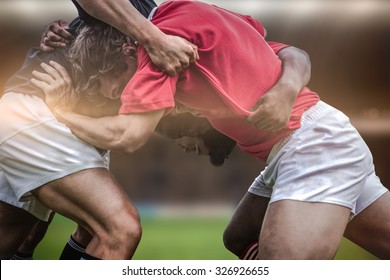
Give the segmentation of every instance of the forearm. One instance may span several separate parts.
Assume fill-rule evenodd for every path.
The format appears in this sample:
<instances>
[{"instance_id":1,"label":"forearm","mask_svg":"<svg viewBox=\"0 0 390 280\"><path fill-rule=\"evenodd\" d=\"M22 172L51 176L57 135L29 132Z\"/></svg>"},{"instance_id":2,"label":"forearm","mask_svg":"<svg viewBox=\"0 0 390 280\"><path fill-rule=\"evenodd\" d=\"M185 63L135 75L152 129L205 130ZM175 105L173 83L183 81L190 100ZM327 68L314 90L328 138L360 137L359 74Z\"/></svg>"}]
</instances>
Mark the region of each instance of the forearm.
<instances>
[{"instance_id":1,"label":"forearm","mask_svg":"<svg viewBox=\"0 0 390 280\"><path fill-rule=\"evenodd\" d=\"M159 121L164 113L164 109L144 113L136 114L110 116L99 118L93 118L62 110L56 110L55 113L56 117L70 128L73 134L90 144L96 147L104 149L127 153L132 153L144 145L152 135Z\"/></svg>"},{"instance_id":2,"label":"forearm","mask_svg":"<svg viewBox=\"0 0 390 280\"><path fill-rule=\"evenodd\" d=\"M118 0L114 1L106 0L78 0L78 2L86 12L98 19L111 25L137 41L143 46L147 46L154 42L159 41L164 34L155 26L152 24L138 12L136 8L134 8L128 0Z\"/></svg>"},{"instance_id":3,"label":"forearm","mask_svg":"<svg viewBox=\"0 0 390 280\"><path fill-rule=\"evenodd\" d=\"M110 126L107 125L111 117L106 117L97 119L86 116L68 112L68 111L57 110L55 114L58 119L69 127L74 135L75 135L86 142L92 145L103 149L112 150L117 150L118 148L115 143L115 134Z\"/></svg>"},{"instance_id":4,"label":"forearm","mask_svg":"<svg viewBox=\"0 0 390 280\"><path fill-rule=\"evenodd\" d=\"M288 47L279 51L278 55L282 63L282 71L279 79L274 86L261 97L254 105L251 109L254 112L246 119L251 123L260 129L264 129L272 132L276 132L286 127L291 115L294 103L301 90L306 86L310 79L311 73L311 65L308 55L302 50L292 47Z\"/></svg>"},{"instance_id":5,"label":"forearm","mask_svg":"<svg viewBox=\"0 0 390 280\"><path fill-rule=\"evenodd\" d=\"M83 9L93 16L113 26L135 40L145 48L154 64L165 73L171 76L177 75L183 68L187 68L189 64L199 59L198 51L196 46L185 39L177 36L169 35L165 34L159 29L145 18L130 4L128 0L78 0Z\"/></svg>"}]
</instances>

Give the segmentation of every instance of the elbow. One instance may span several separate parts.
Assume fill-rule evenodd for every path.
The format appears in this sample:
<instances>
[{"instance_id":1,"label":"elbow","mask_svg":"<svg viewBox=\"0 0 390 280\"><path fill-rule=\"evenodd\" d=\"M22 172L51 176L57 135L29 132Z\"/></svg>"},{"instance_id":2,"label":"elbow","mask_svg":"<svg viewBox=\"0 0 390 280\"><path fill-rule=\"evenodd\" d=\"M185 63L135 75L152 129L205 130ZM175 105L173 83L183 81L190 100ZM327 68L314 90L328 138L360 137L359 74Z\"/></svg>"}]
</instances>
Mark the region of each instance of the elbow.
<instances>
[{"instance_id":1,"label":"elbow","mask_svg":"<svg viewBox=\"0 0 390 280\"><path fill-rule=\"evenodd\" d=\"M311 68L311 63L309 54L305 51L301 49L291 46L281 50L280 55L284 60L290 60L293 62L298 63L307 67Z\"/></svg>"},{"instance_id":2,"label":"elbow","mask_svg":"<svg viewBox=\"0 0 390 280\"><path fill-rule=\"evenodd\" d=\"M306 63L311 64L310 59L310 58L309 54L305 51L301 49L297 49L301 56L302 56L303 60L307 61L306 62Z\"/></svg>"},{"instance_id":3,"label":"elbow","mask_svg":"<svg viewBox=\"0 0 390 280\"><path fill-rule=\"evenodd\" d=\"M120 146L120 148L119 146L117 150L126 155L131 155L133 154L145 144L146 143L135 142L131 142L133 143L128 143Z\"/></svg>"},{"instance_id":4,"label":"elbow","mask_svg":"<svg viewBox=\"0 0 390 280\"><path fill-rule=\"evenodd\" d=\"M301 49L293 47L291 49L295 67L300 70L301 76L302 81L305 86L308 84L311 78L311 62L309 54L305 51Z\"/></svg>"},{"instance_id":5,"label":"elbow","mask_svg":"<svg viewBox=\"0 0 390 280\"><path fill-rule=\"evenodd\" d=\"M309 54L305 51L301 49L297 49L298 54L299 52L301 64L305 66L305 69L307 69L306 73L309 77L310 79L311 71L311 62Z\"/></svg>"},{"instance_id":6,"label":"elbow","mask_svg":"<svg viewBox=\"0 0 390 280\"><path fill-rule=\"evenodd\" d=\"M134 133L131 135L123 135L118 139L117 139L113 145L113 146L112 150L115 151L123 153L127 155L131 155L147 143L152 133Z\"/></svg>"}]
</instances>

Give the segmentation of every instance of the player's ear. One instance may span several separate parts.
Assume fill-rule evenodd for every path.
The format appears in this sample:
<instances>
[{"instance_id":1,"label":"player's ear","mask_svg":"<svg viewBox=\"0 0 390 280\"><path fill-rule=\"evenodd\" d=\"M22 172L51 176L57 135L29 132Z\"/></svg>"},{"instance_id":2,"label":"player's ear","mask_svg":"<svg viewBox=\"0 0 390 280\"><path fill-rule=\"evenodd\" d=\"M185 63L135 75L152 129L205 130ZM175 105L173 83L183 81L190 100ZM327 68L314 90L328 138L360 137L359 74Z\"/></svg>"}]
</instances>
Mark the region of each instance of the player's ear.
<instances>
[{"instance_id":1,"label":"player's ear","mask_svg":"<svg viewBox=\"0 0 390 280\"><path fill-rule=\"evenodd\" d=\"M122 46L122 53L127 56L134 57L132 58L137 58L137 47L134 45L130 43L124 43Z\"/></svg>"}]
</instances>

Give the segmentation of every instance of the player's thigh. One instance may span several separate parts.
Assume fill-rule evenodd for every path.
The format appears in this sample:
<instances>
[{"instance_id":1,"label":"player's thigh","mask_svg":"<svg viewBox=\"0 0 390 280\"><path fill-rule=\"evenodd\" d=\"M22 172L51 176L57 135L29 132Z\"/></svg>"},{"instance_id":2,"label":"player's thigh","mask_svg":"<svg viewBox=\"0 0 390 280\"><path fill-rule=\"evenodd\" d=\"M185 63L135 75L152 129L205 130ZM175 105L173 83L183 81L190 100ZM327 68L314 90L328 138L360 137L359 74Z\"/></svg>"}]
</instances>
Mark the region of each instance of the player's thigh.
<instances>
[{"instance_id":1,"label":"player's thigh","mask_svg":"<svg viewBox=\"0 0 390 280\"><path fill-rule=\"evenodd\" d=\"M38 221L38 219L24 210L22 209L6 203L0 200L0 258L3 259L11 257L28 236L30 232Z\"/></svg>"},{"instance_id":2,"label":"player's thigh","mask_svg":"<svg viewBox=\"0 0 390 280\"><path fill-rule=\"evenodd\" d=\"M274 259L329 259L333 258L336 252L350 215L350 209L335 204L323 203L304 202L292 200L282 200L271 203L268 208L260 235L259 244L259 258Z\"/></svg>"},{"instance_id":3,"label":"player's thigh","mask_svg":"<svg viewBox=\"0 0 390 280\"><path fill-rule=\"evenodd\" d=\"M125 217L132 216L136 218L138 214L136 209L132 205L123 189L108 170L104 168L91 168L75 173L49 183L33 191L33 194L49 208L75 221L91 233L95 233L101 230L110 230L113 225L120 224L119 220Z\"/></svg>"},{"instance_id":4,"label":"player's thigh","mask_svg":"<svg viewBox=\"0 0 390 280\"><path fill-rule=\"evenodd\" d=\"M390 259L390 193L386 192L374 202L351 220L346 229L345 233L345 237L367 250L378 257L385 259Z\"/></svg>"}]
</instances>

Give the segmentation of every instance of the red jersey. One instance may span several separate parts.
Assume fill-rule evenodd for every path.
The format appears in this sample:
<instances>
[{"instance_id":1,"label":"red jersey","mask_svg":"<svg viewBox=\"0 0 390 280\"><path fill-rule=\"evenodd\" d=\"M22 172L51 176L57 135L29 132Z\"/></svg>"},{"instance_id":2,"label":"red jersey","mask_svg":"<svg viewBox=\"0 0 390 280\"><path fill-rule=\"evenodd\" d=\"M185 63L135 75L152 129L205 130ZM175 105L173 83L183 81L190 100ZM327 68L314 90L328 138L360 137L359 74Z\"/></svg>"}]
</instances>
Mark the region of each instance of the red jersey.
<instances>
[{"instance_id":1,"label":"red jersey","mask_svg":"<svg viewBox=\"0 0 390 280\"><path fill-rule=\"evenodd\" d=\"M248 16L241 15L221 8L200 2L192 1L175 1L163 3L159 6L151 21L165 33L182 37L198 46L200 59L194 64L177 76L171 77L158 70L153 64L143 48L139 48L138 55L138 67L135 74L126 87L121 97L122 101L121 114L143 112L166 108L173 108L176 101L194 109L206 117L217 130L235 140L242 150L265 161L273 145L300 126L300 120L303 112L318 102L318 95L305 88L299 95L294 105L292 115L288 124L289 129L279 134L273 134L256 128L246 123L246 117L250 114L249 110L261 96L265 94L278 80L282 71L281 62L275 53L287 45L276 43L267 43L264 38L265 31L261 23Z\"/></svg>"}]
</instances>

